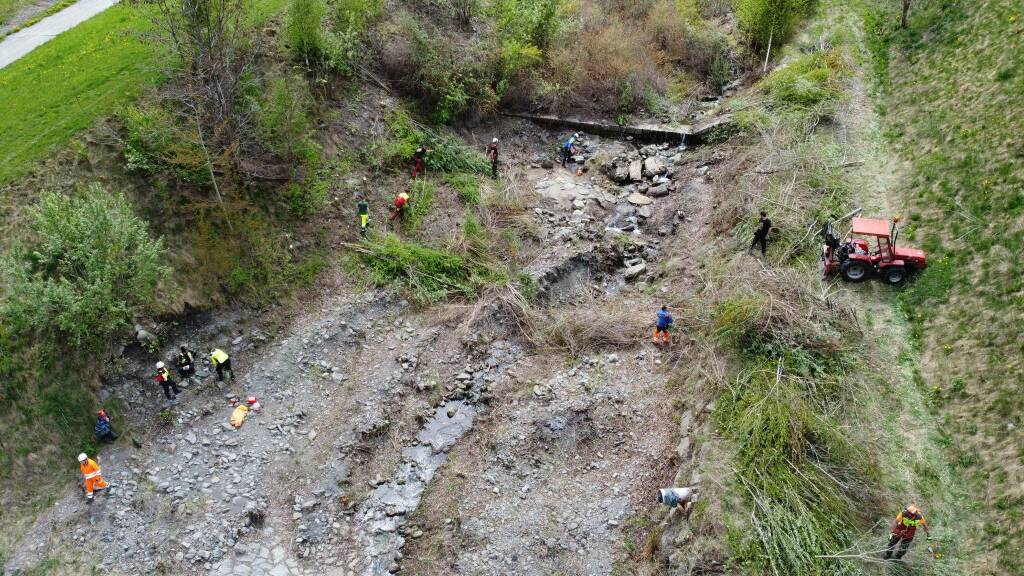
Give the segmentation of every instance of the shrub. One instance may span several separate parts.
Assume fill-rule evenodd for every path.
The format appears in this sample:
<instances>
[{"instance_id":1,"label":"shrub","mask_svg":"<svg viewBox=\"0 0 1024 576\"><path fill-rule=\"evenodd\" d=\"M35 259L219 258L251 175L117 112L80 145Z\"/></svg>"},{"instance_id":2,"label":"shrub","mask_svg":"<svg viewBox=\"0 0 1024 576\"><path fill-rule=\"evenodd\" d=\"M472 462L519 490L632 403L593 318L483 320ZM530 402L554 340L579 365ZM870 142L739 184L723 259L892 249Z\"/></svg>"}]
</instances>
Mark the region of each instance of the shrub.
<instances>
[{"instance_id":1,"label":"shrub","mask_svg":"<svg viewBox=\"0 0 1024 576\"><path fill-rule=\"evenodd\" d=\"M378 240L364 243L365 249L361 254L361 260L369 268L371 280L379 286L395 285L408 292L412 299L422 304L439 302L451 297L471 297L484 282L493 278L493 274L484 267L470 265L464 258L452 253L401 240L392 235L386 235Z\"/></svg>"},{"instance_id":2,"label":"shrub","mask_svg":"<svg viewBox=\"0 0 1024 576\"><path fill-rule=\"evenodd\" d=\"M249 105L254 114L259 132L259 140L266 149L283 160L294 161L307 170L315 170L319 163L319 147L312 136L314 127L309 113L313 103L304 78L293 74L282 76L272 76L258 88L258 94L252 95Z\"/></svg>"},{"instance_id":3,"label":"shrub","mask_svg":"<svg viewBox=\"0 0 1024 576\"><path fill-rule=\"evenodd\" d=\"M429 170L440 172L461 172L481 174L489 174L490 166L483 154L470 149L460 139L441 132L436 132L416 123L405 113L400 110L395 110L390 113L387 119L387 124L390 137L381 149L372 151L373 155L377 156L383 165L398 166L407 166L416 148L422 144L432 151L426 156L425 163Z\"/></svg>"},{"instance_id":4,"label":"shrub","mask_svg":"<svg viewBox=\"0 0 1024 576\"><path fill-rule=\"evenodd\" d=\"M146 105L142 104L126 107L119 112L118 116L124 128L125 134L123 142L126 165L129 170L149 175L157 175L166 170L187 183L197 186L207 186L210 182L210 175L205 154L200 144L199 135L192 128L182 126L168 106L160 103Z\"/></svg>"},{"instance_id":5,"label":"shrub","mask_svg":"<svg viewBox=\"0 0 1024 576\"><path fill-rule=\"evenodd\" d=\"M547 75L545 92L554 100L557 107L596 107L606 110L630 111L646 104L651 95L665 91L666 83L656 68L644 42L643 36L625 28L622 24L603 15L589 15L579 33L587 38L587 42L577 42L575 32L561 44L565 47L550 54L551 73Z\"/></svg>"},{"instance_id":6,"label":"shrub","mask_svg":"<svg viewBox=\"0 0 1024 576\"><path fill-rule=\"evenodd\" d=\"M646 29L655 47L662 52L667 60L674 65L703 77L711 76L718 62L726 61L727 43L725 37L713 27L697 19L696 9L686 3L669 0L660 0L653 5L646 18Z\"/></svg>"},{"instance_id":7,"label":"shrub","mask_svg":"<svg viewBox=\"0 0 1024 576\"><path fill-rule=\"evenodd\" d=\"M289 50L295 59L309 63L321 60L325 53L325 37L324 20L327 13L327 6L325 0L291 0L283 36Z\"/></svg>"},{"instance_id":8,"label":"shrub","mask_svg":"<svg viewBox=\"0 0 1024 576\"><path fill-rule=\"evenodd\" d=\"M435 122L446 123L460 117L493 111L499 101L494 88L496 74L499 69L498 50L491 49L492 45L474 41L458 43L449 35L425 30L416 19L407 14L400 14L378 36L384 44L379 48L381 68L394 85L407 94L417 99Z\"/></svg>"},{"instance_id":9,"label":"shrub","mask_svg":"<svg viewBox=\"0 0 1024 576\"><path fill-rule=\"evenodd\" d=\"M448 173L443 176L444 181L457 191L462 201L468 206L475 206L479 205L481 196L480 189L480 183L475 175L466 173Z\"/></svg>"},{"instance_id":10,"label":"shrub","mask_svg":"<svg viewBox=\"0 0 1024 576\"><path fill-rule=\"evenodd\" d=\"M827 52L815 52L803 55L786 65L775 70L761 82L763 87L776 104L797 107L810 107L839 98L841 94L840 76L844 68L841 55L835 49Z\"/></svg>"},{"instance_id":11,"label":"shrub","mask_svg":"<svg viewBox=\"0 0 1024 576\"><path fill-rule=\"evenodd\" d=\"M747 37L752 46L758 49L767 49L769 42L778 47L789 39L799 21L807 15L814 4L814 0L735 0L734 5L738 25Z\"/></svg>"},{"instance_id":12,"label":"shrub","mask_svg":"<svg viewBox=\"0 0 1024 576\"><path fill-rule=\"evenodd\" d=\"M13 333L60 334L77 349L97 350L129 325L132 315L151 308L161 280L169 276L169 269L160 263L165 254L162 240L151 238L146 223L135 216L123 195L107 193L95 184L77 198L44 192L37 206L30 209L30 226L35 239L31 245L4 258L2 266L5 278L2 311Z\"/></svg>"}]
</instances>

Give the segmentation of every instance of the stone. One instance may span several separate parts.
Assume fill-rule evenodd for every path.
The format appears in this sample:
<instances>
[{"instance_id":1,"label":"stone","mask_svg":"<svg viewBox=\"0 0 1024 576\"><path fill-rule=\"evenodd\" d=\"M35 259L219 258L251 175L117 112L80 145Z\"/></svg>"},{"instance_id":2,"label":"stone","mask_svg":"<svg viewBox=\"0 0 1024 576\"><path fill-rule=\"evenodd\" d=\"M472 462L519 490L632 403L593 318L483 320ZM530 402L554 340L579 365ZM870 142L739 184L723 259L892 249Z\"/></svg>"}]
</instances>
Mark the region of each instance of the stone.
<instances>
[{"instance_id":1,"label":"stone","mask_svg":"<svg viewBox=\"0 0 1024 576\"><path fill-rule=\"evenodd\" d=\"M634 182L638 182L642 180L643 160L637 159L631 162L629 166L628 172L629 180Z\"/></svg>"},{"instance_id":2,"label":"stone","mask_svg":"<svg viewBox=\"0 0 1024 576\"><path fill-rule=\"evenodd\" d=\"M625 279L630 280L635 279L646 271L646 262L641 262L641 263L631 266L624 271L624 275Z\"/></svg>"},{"instance_id":3,"label":"stone","mask_svg":"<svg viewBox=\"0 0 1024 576\"><path fill-rule=\"evenodd\" d=\"M643 161L643 169L645 174L652 176L664 174L667 170L666 162L658 156L650 156Z\"/></svg>"},{"instance_id":4,"label":"stone","mask_svg":"<svg viewBox=\"0 0 1024 576\"><path fill-rule=\"evenodd\" d=\"M646 219L651 217L653 212L650 206L641 206L637 211L637 216Z\"/></svg>"},{"instance_id":5,"label":"stone","mask_svg":"<svg viewBox=\"0 0 1024 576\"><path fill-rule=\"evenodd\" d=\"M642 194L638 193L633 193L628 196L627 201L632 204L639 206L645 206L651 204L654 200Z\"/></svg>"},{"instance_id":6,"label":"stone","mask_svg":"<svg viewBox=\"0 0 1024 576\"><path fill-rule=\"evenodd\" d=\"M652 187L647 191L648 195L655 198L664 197L669 195L669 190L667 184L660 184L660 185Z\"/></svg>"}]
</instances>

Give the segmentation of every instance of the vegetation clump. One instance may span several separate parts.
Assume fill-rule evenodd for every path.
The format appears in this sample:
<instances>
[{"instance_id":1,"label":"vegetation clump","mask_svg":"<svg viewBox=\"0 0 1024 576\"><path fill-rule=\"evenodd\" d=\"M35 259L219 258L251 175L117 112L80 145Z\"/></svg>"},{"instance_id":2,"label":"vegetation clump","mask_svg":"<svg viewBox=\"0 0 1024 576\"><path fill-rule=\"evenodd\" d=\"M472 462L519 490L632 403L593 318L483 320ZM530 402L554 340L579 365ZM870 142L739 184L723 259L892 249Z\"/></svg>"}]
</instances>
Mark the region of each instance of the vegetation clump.
<instances>
[{"instance_id":1,"label":"vegetation clump","mask_svg":"<svg viewBox=\"0 0 1024 576\"><path fill-rule=\"evenodd\" d=\"M161 282L169 279L169 270L162 262L164 251L163 240L151 238L146 222L134 215L123 195L108 193L96 184L77 197L44 192L37 206L29 210L34 240L31 245L17 250L3 260L4 277L2 311L11 334L34 334L54 337L56 342L66 342L76 349L91 350L99 348L129 325L133 314L151 309Z\"/></svg>"},{"instance_id":2,"label":"vegetation clump","mask_svg":"<svg viewBox=\"0 0 1024 576\"><path fill-rule=\"evenodd\" d=\"M499 279L493 271L481 265L475 264L456 254L400 239L390 234L365 242L360 253L362 263L368 268L372 281L379 286L394 285L404 290L417 302L423 304L435 303L454 297L468 298L473 296L482 285Z\"/></svg>"}]
</instances>

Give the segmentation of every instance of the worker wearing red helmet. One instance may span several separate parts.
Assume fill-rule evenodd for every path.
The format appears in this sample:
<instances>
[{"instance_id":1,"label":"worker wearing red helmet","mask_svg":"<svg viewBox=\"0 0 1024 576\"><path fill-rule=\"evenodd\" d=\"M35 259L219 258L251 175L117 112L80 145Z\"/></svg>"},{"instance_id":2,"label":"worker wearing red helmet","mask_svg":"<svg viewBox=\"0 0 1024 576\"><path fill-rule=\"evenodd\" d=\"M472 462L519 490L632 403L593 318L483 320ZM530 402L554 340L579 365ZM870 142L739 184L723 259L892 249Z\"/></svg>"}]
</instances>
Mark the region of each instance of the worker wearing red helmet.
<instances>
[{"instance_id":1,"label":"worker wearing red helmet","mask_svg":"<svg viewBox=\"0 0 1024 576\"><path fill-rule=\"evenodd\" d=\"M895 559L899 559L903 557L909 548L914 537L918 526L924 528L928 540L931 540L930 530L922 513L914 504L910 504L896 517L885 553L884 558L888 560L894 555Z\"/></svg>"}]
</instances>

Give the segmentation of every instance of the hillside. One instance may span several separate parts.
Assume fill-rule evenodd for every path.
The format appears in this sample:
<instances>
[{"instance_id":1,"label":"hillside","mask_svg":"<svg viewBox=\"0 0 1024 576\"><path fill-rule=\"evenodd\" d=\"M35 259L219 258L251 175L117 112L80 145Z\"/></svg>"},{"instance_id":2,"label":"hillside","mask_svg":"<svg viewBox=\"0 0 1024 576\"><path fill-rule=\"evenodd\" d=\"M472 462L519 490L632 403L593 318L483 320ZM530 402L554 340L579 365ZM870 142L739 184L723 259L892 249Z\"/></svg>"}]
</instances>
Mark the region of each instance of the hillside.
<instances>
[{"instance_id":1,"label":"hillside","mask_svg":"<svg viewBox=\"0 0 1024 576\"><path fill-rule=\"evenodd\" d=\"M986 44L981 32L1013 19L1008 7L913 3L906 29L888 3L838 1L447 0L420 4L383 0L157 0L113 8L0 71L0 91L17 104L0 118L2 228L0 362L4 490L0 558L5 574L523 574L750 575L1013 574L1020 533L1000 519L1017 513L1015 446L1013 310L1012 261L998 247L1018 244L1015 133L992 116L1015 98L992 84L1013 81L1013 36ZM923 246L931 263L902 286L821 277L819 228L856 211L867 217L903 219L901 242ZM929 527L900 562L882 559L894 515L912 502L923 508ZM199 369L170 400L153 379L156 361L171 363L180 345L199 351ZM86 504L73 458L82 449L97 459L114 488ZM106 445L91 437L96 408L110 411L121 438ZM221 384L208 358L211 346L229 351L238 378ZM979 92L965 111L935 85L959 85L956 71ZM657 312L664 305L675 317L669 345L651 342ZM747 249L763 209L773 221L765 255ZM234 428L230 400L250 396L263 406ZM658 490L675 486L696 497L674 508L657 501ZM965 212L1001 227L972 227L950 217ZM954 128L975 145L954 150L944 141ZM500 149L495 178L484 150L496 138ZM576 150L564 161L558 148L577 129ZM425 147L423 170L413 179L413 152ZM952 272L971 262L978 270L969 280ZM410 196L403 215L393 213L399 192ZM985 191L967 174L984 165ZM368 210L368 231L359 233L361 202ZM988 319L982 332L960 314ZM544 124L505 113L544 114ZM973 157L985 138L992 158ZM628 137L614 126L639 126Z\"/></svg>"}]
</instances>

